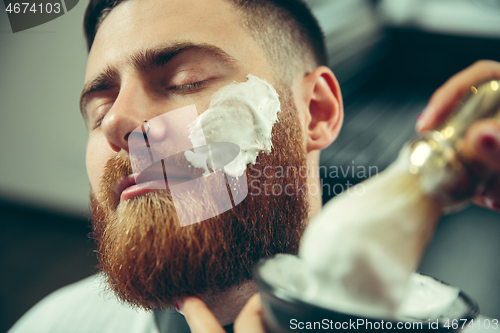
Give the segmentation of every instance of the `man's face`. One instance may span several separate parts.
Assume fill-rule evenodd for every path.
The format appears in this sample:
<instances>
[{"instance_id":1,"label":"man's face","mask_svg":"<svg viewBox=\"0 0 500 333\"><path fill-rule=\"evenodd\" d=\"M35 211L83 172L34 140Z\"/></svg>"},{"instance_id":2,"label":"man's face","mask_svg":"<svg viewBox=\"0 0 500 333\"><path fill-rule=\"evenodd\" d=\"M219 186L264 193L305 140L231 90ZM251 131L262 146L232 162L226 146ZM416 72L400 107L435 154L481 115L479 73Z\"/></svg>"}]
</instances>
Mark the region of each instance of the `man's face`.
<instances>
[{"instance_id":1,"label":"man's face","mask_svg":"<svg viewBox=\"0 0 500 333\"><path fill-rule=\"evenodd\" d=\"M259 169L266 167L306 166L304 144L292 92L273 77L273 71L263 51L241 23L234 7L225 0L202 1L194 0L133 0L123 2L111 11L100 26L89 56L85 85L98 89L85 95L83 104L89 129L87 153L87 168L92 189L93 223L102 267L112 287L122 299L147 308L169 307L176 297L204 293L215 293L251 278L251 266L260 258L281 252L296 251L308 210L305 180L297 172L264 179ZM298 191L291 195L249 195L241 204L217 217L182 229L175 217L175 209L168 191L154 191L121 201L116 184L131 172L127 135L147 120L195 103L198 113L205 111L214 92L235 81L244 82L248 73L266 80L278 89L282 105L278 123L273 128L273 151L269 156L261 152L256 165L246 176L260 186L266 183L282 189L290 183Z\"/></svg>"},{"instance_id":2,"label":"man's face","mask_svg":"<svg viewBox=\"0 0 500 333\"><path fill-rule=\"evenodd\" d=\"M212 94L220 88L234 81L240 82L245 81L245 76L250 73L274 84L270 67L262 50L242 25L231 4L223 0L206 1L186 0L173 0L169 1L150 0L146 1L125 1L112 11L104 21L99 29L89 56L85 82L90 82L109 67L116 69L119 75L118 85L113 89L103 92L94 93L87 107L90 133L87 152L87 167L92 189L97 190L105 164L116 152L117 148L127 149L126 134L145 120L184 106L195 104L200 112L207 108ZM210 45L220 48L234 59L234 63L228 64L228 60L200 50L189 50L177 55L163 68L156 69L148 73L142 73L135 68L130 59L148 50L166 48L182 42ZM207 80L201 89L189 91L174 90L174 88ZM107 109L110 109L99 129L92 130L98 120Z\"/></svg>"}]
</instances>

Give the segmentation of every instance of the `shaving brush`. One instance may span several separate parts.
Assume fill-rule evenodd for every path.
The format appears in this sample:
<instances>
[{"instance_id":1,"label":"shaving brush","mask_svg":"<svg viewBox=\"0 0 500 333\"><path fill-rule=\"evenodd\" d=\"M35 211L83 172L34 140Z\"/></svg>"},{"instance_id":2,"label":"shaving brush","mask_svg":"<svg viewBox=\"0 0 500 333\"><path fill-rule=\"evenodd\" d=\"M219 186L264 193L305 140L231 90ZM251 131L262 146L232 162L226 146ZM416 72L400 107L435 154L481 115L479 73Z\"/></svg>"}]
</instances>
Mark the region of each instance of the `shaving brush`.
<instances>
[{"instance_id":1,"label":"shaving brush","mask_svg":"<svg viewBox=\"0 0 500 333\"><path fill-rule=\"evenodd\" d=\"M307 263L308 270L314 277L303 292L306 298L340 309L372 313L381 316L395 316L406 294L410 275L416 270L427 245L443 213L459 208L476 194L489 180L487 169L470 161L460 153L463 140L470 125L481 119L500 118L500 81L491 81L482 84L467 97L464 103L458 106L439 128L427 132L420 138L406 144L397 160L381 174L362 183L364 191L362 195L356 196L342 194L326 204L322 211L306 228L298 255Z\"/></svg>"},{"instance_id":2,"label":"shaving brush","mask_svg":"<svg viewBox=\"0 0 500 333\"><path fill-rule=\"evenodd\" d=\"M449 212L459 209L486 186L491 177L491 172L481 164L473 163L460 153L465 135L470 125L479 120L486 119L500 119L500 81L494 80L482 83L477 87L471 87L471 92L466 98L450 115L440 127L424 133L422 137L409 143L402 149L400 157L407 158L409 162L408 171L417 176L422 190L434 199L441 205L444 212Z\"/></svg>"}]
</instances>

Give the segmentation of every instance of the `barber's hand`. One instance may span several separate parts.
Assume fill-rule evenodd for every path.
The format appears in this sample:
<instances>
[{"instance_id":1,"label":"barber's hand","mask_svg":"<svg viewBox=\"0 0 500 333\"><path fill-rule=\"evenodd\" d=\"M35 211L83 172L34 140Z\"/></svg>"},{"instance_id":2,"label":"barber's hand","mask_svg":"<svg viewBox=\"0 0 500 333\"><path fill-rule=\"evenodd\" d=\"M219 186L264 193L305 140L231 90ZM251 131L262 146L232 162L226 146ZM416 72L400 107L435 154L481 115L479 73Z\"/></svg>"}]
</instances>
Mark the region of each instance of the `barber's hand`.
<instances>
[{"instance_id":1,"label":"barber's hand","mask_svg":"<svg viewBox=\"0 0 500 333\"><path fill-rule=\"evenodd\" d=\"M225 331L222 327L217 319L200 299L193 297L185 297L183 303L182 310L192 333L225 333ZM239 333L247 332L256 333L266 333L261 315L262 313L262 307L259 294L255 294L246 304L238 316L234 324L234 332Z\"/></svg>"},{"instance_id":2,"label":"barber's hand","mask_svg":"<svg viewBox=\"0 0 500 333\"><path fill-rule=\"evenodd\" d=\"M471 87L484 81L496 79L500 79L500 62L482 60L475 63L469 67L456 74L441 86L432 96L428 103L427 107L419 117L416 128L419 133L432 129L440 125L454 109L460 101L471 91ZM485 192L473 199L476 204L492 209L500 211L500 122L497 120L482 120L472 124L466 134L461 153L469 159L482 163L495 173L492 181L488 186Z\"/></svg>"}]
</instances>

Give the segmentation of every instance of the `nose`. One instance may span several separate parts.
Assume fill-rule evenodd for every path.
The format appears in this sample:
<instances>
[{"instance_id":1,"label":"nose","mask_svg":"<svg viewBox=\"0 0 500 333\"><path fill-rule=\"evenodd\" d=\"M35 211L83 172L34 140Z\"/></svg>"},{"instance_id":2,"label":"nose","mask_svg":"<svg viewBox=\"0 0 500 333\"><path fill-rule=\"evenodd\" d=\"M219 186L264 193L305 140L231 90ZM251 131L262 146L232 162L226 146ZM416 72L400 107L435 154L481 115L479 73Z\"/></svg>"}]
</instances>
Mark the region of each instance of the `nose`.
<instances>
[{"instance_id":1,"label":"nose","mask_svg":"<svg viewBox=\"0 0 500 333\"><path fill-rule=\"evenodd\" d=\"M113 105L103 119L101 124L101 128L110 147L116 152L123 150L129 152L129 145L128 140L130 135L137 134L142 136L143 130L148 131L148 124L144 121L150 118L154 107L153 103L153 99L149 97L146 91L139 85L122 85L119 93Z\"/></svg>"}]
</instances>

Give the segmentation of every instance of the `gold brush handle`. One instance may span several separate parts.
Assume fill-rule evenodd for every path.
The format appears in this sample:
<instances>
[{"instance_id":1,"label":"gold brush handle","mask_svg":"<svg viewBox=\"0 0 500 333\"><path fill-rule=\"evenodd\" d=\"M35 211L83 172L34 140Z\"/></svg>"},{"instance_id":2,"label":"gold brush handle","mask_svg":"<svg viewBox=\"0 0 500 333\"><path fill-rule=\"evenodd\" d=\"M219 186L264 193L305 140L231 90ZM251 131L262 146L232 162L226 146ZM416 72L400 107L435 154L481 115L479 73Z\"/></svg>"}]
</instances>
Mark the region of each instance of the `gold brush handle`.
<instances>
[{"instance_id":1,"label":"gold brush handle","mask_svg":"<svg viewBox=\"0 0 500 333\"><path fill-rule=\"evenodd\" d=\"M481 83L477 88L473 86L470 93L465 99L447 119L443 125L434 131L434 135L438 135L438 139L445 140L452 142L456 149L456 145L460 143L470 125L475 122L482 119L500 119L500 81L496 80Z\"/></svg>"},{"instance_id":2,"label":"gold brush handle","mask_svg":"<svg viewBox=\"0 0 500 333\"><path fill-rule=\"evenodd\" d=\"M421 138L407 144L400 154L410 159L409 172L419 177L422 190L436 199L442 206L444 211L453 211L469 201L472 197L486 185L490 178L491 172L481 165L472 163L459 154L461 144L467 130L474 122L484 119L500 119L500 80L491 80L483 83L477 87L471 87L471 92L466 98L446 120L443 125L435 130L427 132Z\"/></svg>"}]
</instances>

